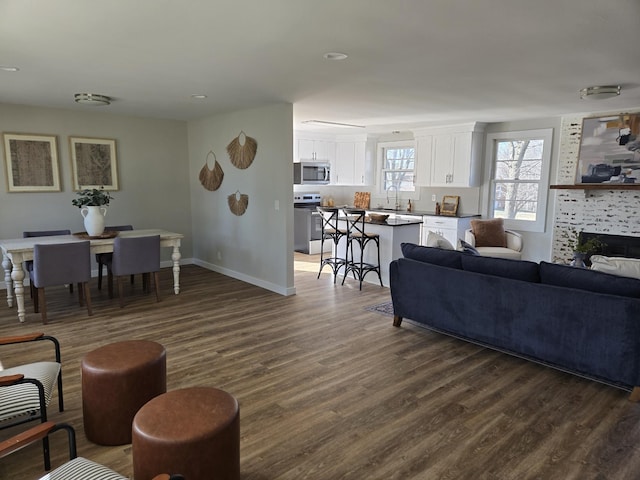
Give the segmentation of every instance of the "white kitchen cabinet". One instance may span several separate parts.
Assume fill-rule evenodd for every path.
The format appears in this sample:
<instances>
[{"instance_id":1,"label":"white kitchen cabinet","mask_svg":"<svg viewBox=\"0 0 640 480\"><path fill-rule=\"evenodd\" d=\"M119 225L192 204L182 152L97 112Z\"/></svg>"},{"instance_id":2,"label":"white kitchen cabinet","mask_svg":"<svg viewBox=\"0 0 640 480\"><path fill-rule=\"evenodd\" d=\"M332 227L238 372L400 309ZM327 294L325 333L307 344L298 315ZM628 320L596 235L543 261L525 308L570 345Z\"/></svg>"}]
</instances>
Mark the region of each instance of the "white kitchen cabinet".
<instances>
[{"instance_id":1,"label":"white kitchen cabinet","mask_svg":"<svg viewBox=\"0 0 640 480\"><path fill-rule=\"evenodd\" d=\"M422 129L415 130L414 134L417 144L417 160L418 164L416 184L421 186L444 187L472 187L480 184L484 124L472 123L461 125Z\"/></svg>"},{"instance_id":2,"label":"white kitchen cabinet","mask_svg":"<svg viewBox=\"0 0 640 480\"><path fill-rule=\"evenodd\" d=\"M336 145L335 141L330 138L320 137L316 137L305 135L296 136L294 143L294 161L334 162L335 156L335 151Z\"/></svg>"},{"instance_id":3,"label":"white kitchen cabinet","mask_svg":"<svg viewBox=\"0 0 640 480\"><path fill-rule=\"evenodd\" d=\"M336 155L332 170L332 184L341 185L366 185L365 173L366 167L366 137L362 138L364 139L351 141L338 140L336 143Z\"/></svg>"},{"instance_id":4,"label":"white kitchen cabinet","mask_svg":"<svg viewBox=\"0 0 640 480\"><path fill-rule=\"evenodd\" d=\"M416 163L415 186L431 186L431 172L433 153L433 141L434 135L430 134L415 136L416 146Z\"/></svg>"},{"instance_id":5,"label":"white kitchen cabinet","mask_svg":"<svg viewBox=\"0 0 640 480\"><path fill-rule=\"evenodd\" d=\"M420 239L420 244L426 247L426 242L429 230L446 238L455 248L458 248L458 239L465 239L465 231L470 228L470 223L473 217L456 217L436 216L424 215L423 220L422 229Z\"/></svg>"}]
</instances>

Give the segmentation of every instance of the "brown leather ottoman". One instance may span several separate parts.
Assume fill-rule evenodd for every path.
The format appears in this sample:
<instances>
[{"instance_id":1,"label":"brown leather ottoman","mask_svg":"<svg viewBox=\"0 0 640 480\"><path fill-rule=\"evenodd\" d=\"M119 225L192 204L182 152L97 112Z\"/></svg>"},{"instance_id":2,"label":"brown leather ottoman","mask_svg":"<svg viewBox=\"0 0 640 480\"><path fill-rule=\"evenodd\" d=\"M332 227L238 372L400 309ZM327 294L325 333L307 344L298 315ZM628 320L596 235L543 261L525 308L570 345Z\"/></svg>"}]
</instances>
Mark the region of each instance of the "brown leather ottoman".
<instances>
[{"instance_id":1,"label":"brown leather ottoman","mask_svg":"<svg viewBox=\"0 0 640 480\"><path fill-rule=\"evenodd\" d=\"M240 431L238 402L233 396L219 389L208 387L195 387L170 391L151 400L142 407L135 416L132 429L132 449L134 476L135 480L150 480L159 473L170 472L182 474L187 480L240 480Z\"/></svg>"},{"instance_id":2,"label":"brown leather ottoman","mask_svg":"<svg viewBox=\"0 0 640 480\"><path fill-rule=\"evenodd\" d=\"M143 340L134 340L109 344L87 353L82 360L81 366L82 378L82 397L84 429L87 438L94 443L102 445L119 445L131 443L132 423L136 412L150 399L166 392L166 352L163 346L155 342Z\"/></svg>"}]
</instances>

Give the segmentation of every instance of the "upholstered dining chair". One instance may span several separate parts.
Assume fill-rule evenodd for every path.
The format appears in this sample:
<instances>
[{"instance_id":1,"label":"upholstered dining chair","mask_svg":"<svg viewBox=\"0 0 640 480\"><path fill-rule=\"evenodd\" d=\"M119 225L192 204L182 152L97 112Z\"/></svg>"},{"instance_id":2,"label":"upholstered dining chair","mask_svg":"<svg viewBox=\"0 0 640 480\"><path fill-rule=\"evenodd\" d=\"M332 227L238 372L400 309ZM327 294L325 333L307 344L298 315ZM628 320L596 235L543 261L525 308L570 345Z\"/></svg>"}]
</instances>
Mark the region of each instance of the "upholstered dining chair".
<instances>
[{"instance_id":1,"label":"upholstered dining chair","mask_svg":"<svg viewBox=\"0 0 640 480\"><path fill-rule=\"evenodd\" d=\"M26 431L16 435L0 443L0 458L3 458L30 445L36 441L48 439L49 435L59 431L66 431L68 439L70 460L41 478L40 480L127 480L127 478L110 469L105 466L82 457L77 457L77 452L75 431L72 426L64 423L45 422ZM185 480L184 476L177 474L159 474L151 480ZM46 470L51 469L49 464Z\"/></svg>"},{"instance_id":2,"label":"upholstered dining chair","mask_svg":"<svg viewBox=\"0 0 640 480\"><path fill-rule=\"evenodd\" d=\"M12 428L33 421L47 422L47 410L54 388L57 383L58 397L58 407L60 412L64 411L61 369L61 357L59 341L54 337L36 332L17 336L10 336L0 337L0 347L7 347L1 349L10 352L12 346L18 349L20 344L24 344L43 341L52 343L54 348L54 355L49 360L11 367L0 370L0 429ZM45 469L50 469L48 439L43 437L43 452Z\"/></svg>"},{"instance_id":3,"label":"upholstered dining chair","mask_svg":"<svg viewBox=\"0 0 640 480\"><path fill-rule=\"evenodd\" d=\"M108 264L109 297L113 298L113 279L115 275L118 287L120 307L124 306L122 279L126 276L143 273L143 291L148 292L150 277L153 272L156 300L160 302L159 287L160 253L160 235L153 236L133 237L116 237L114 241L113 256Z\"/></svg>"},{"instance_id":4,"label":"upholstered dining chair","mask_svg":"<svg viewBox=\"0 0 640 480\"><path fill-rule=\"evenodd\" d=\"M107 266L107 265L112 257L112 252L107 252L105 253L97 253L95 257L98 267L98 290L101 290L102 286L103 270L103 266ZM106 226L104 231L107 232L112 231L110 232L118 231L116 232L125 231L133 231L133 225L120 225L118 226ZM134 279L132 275L131 278L132 284Z\"/></svg>"},{"instance_id":5,"label":"upholstered dining chair","mask_svg":"<svg viewBox=\"0 0 640 480\"><path fill-rule=\"evenodd\" d=\"M79 303L83 306L83 295L86 301L88 314L92 315L91 301L89 285L91 278L90 251L90 241L84 241L55 244L34 244L34 260L33 269L30 273L30 280L38 292L34 297L34 309L36 314L40 309L43 323L47 324L47 317L45 297L45 288L56 285L77 283Z\"/></svg>"},{"instance_id":6,"label":"upholstered dining chair","mask_svg":"<svg viewBox=\"0 0 640 480\"><path fill-rule=\"evenodd\" d=\"M66 235L70 235L72 231L68 230L58 230L36 231L23 231L23 238L28 238L50 236ZM33 261L30 260L25 262L25 267L28 273L33 270ZM30 294L33 299L34 290L33 283L30 286ZM73 293L73 284L69 284L70 293Z\"/></svg>"}]
</instances>

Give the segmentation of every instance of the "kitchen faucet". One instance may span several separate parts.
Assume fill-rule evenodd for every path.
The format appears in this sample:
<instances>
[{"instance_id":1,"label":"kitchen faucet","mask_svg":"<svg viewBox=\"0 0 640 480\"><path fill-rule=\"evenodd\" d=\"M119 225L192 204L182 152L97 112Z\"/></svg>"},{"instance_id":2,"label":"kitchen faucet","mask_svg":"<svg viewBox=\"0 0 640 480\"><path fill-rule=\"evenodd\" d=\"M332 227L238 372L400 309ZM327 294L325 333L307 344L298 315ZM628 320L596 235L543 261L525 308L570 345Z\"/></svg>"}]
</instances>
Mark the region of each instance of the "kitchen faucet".
<instances>
[{"instance_id":1,"label":"kitchen faucet","mask_svg":"<svg viewBox=\"0 0 640 480\"><path fill-rule=\"evenodd\" d=\"M397 186L392 184L387 189L387 196L386 200L388 205L389 201L389 190L394 189L395 191L395 203L394 210L399 210L400 206L399 204L398 193L398 188Z\"/></svg>"}]
</instances>

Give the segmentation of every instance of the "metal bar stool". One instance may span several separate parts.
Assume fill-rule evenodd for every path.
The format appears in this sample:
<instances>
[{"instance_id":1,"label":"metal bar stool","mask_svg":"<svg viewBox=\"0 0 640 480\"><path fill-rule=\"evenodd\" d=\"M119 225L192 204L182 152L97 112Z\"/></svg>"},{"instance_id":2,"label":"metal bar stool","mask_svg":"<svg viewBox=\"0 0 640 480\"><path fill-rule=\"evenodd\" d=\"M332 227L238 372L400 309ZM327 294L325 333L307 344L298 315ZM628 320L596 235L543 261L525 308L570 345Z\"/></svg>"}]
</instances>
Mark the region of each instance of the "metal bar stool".
<instances>
[{"instance_id":1,"label":"metal bar stool","mask_svg":"<svg viewBox=\"0 0 640 480\"><path fill-rule=\"evenodd\" d=\"M338 225L338 216L339 208L316 206L317 210L321 216L322 222L322 230L320 256L320 268L317 279L319 279L324 266L329 265L332 270L334 277L334 283L336 283L336 278L339 270L344 267L347 259L338 257L338 245L341 238L347 235L346 229L340 229ZM335 256L331 255L327 257L324 256L324 245L325 241L329 241L333 242Z\"/></svg>"},{"instance_id":2,"label":"metal bar stool","mask_svg":"<svg viewBox=\"0 0 640 480\"><path fill-rule=\"evenodd\" d=\"M383 286L380 269L380 261L379 234L365 233L365 210L350 208L344 208L346 223L347 221L346 250L346 262L344 275L342 283L343 284L349 272L353 273L355 279L359 281L359 288L362 289L362 282L368 272L376 272L379 278L380 285ZM372 242L375 244L377 255L377 263L365 262L364 259L366 246ZM353 249L354 242L358 245L360 249L359 261L355 260Z\"/></svg>"}]
</instances>

